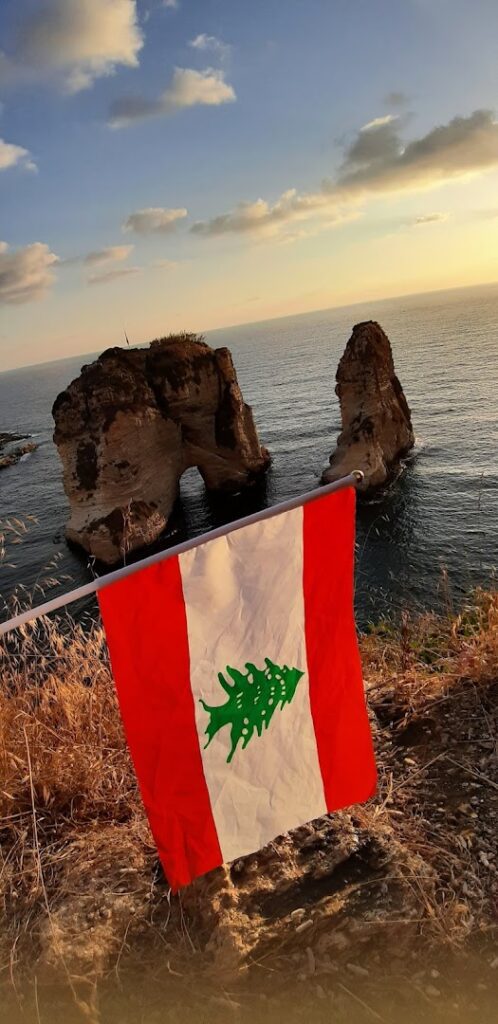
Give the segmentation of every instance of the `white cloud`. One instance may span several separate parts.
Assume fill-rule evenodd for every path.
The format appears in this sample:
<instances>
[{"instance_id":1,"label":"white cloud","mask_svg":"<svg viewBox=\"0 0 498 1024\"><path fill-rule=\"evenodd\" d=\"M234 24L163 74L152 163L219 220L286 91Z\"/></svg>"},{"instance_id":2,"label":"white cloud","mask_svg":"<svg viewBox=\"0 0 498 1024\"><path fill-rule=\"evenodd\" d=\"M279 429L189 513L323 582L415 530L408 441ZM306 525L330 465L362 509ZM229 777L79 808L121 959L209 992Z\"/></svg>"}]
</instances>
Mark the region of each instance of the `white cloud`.
<instances>
[{"instance_id":1,"label":"white cloud","mask_svg":"<svg viewBox=\"0 0 498 1024\"><path fill-rule=\"evenodd\" d=\"M191 230L198 235L209 237L231 233L274 234L282 230L290 221L303 220L318 215L333 220L343 220L347 210L358 208L358 204L381 195L393 195L402 191L413 192L430 189L457 179L464 180L498 167L498 123L490 111L478 110L466 117L455 117L445 125L437 126L423 136L405 143L400 136L400 124L393 118L381 118L360 130L347 150L337 178L323 181L318 192L300 194L294 189L286 190L273 205L261 198L253 202L241 202L235 209L206 221L194 224ZM428 215L432 221L420 219L419 223L427 223L442 219L444 215Z\"/></svg>"},{"instance_id":2,"label":"white cloud","mask_svg":"<svg viewBox=\"0 0 498 1024\"><path fill-rule=\"evenodd\" d=\"M0 171L19 166L29 171L36 172L37 168L28 150L20 146L6 142L0 138Z\"/></svg>"},{"instance_id":3,"label":"white cloud","mask_svg":"<svg viewBox=\"0 0 498 1024\"><path fill-rule=\"evenodd\" d=\"M137 67L138 55L143 45L143 36L138 24L136 0L40 0L36 10L21 23L12 54L3 55L2 76L16 81L46 75L61 76L67 90L73 93L90 87L97 78L113 74L118 66Z\"/></svg>"},{"instance_id":4,"label":"white cloud","mask_svg":"<svg viewBox=\"0 0 498 1024\"><path fill-rule=\"evenodd\" d=\"M223 71L210 68L200 71L189 69L175 68L172 83L163 95L162 100L165 111L169 112L197 105L217 106L225 103L234 101L236 97L232 86L225 82Z\"/></svg>"},{"instance_id":5,"label":"white cloud","mask_svg":"<svg viewBox=\"0 0 498 1024\"><path fill-rule=\"evenodd\" d=\"M162 0L162 6L172 9L179 9L179 4L178 0Z\"/></svg>"},{"instance_id":6,"label":"white cloud","mask_svg":"<svg viewBox=\"0 0 498 1024\"><path fill-rule=\"evenodd\" d=\"M233 211L218 216L206 222L197 222L191 227L191 232L207 237L211 237L231 233L249 233L270 236L279 232L283 226L292 222L307 219L327 208L331 223L334 215L329 208L336 205L325 192L300 194L296 189L289 189L280 196L275 203L271 204L261 198L253 202L241 202ZM338 208L336 214L337 220L342 219L342 213Z\"/></svg>"},{"instance_id":7,"label":"white cloud","mask_svg":"<svg viewBox=\"0 0 498 1024\"><path fill-rule=\"evenodd\" d=\"M150 207L136 211L128 216L122 226L123 232L132 232L143 235L152 234L165 234L173 232L176 228L177 222L187 217L188 210L184 208L171 209L159 207Z\"/></svg>"},{"instance_id":8,"label":"white cloud","mask_svg":"<svg viewBox=\"0 0 498 1024\"><path fill-rule=\"evenodd\" d=\"M360 130L362 132L368 131L390 123L398 119L397 115L388 114L388 115L378 117L365 124Z\"/></svg>"},{"instance_id":9,"label":"white cloud","mask_svg":"<svg viewBox=\"0 0 498 1024\"><path fill-rule=\"evenodd\" d=\"M230 45L224 42L215 36L209 35L205 33L201 33L191 40L188 45L193 48L200 51L210 51L218 55L222 60L228 57L231 49Z\"/></svg>"},{"instance_id":10,"label":"white cloud","mask_svg":"<svg viewBox=\"0 0 498 1024\"><path fill-rule=\"evenodd\" d=\"M429 214L417 216L412 223L415 226L422 226L435 223L439 223L447 221L449 219L449 215L445 213L439 212Z\"/></svg>"},{"instance_id":11,"label":"white cloud","mask_svg":"<svg viewBox=\"0 0 498 1024\"><path fill-rule=\"evenodd\" d=\"M11 252L6 242L0 242L0 304L19 304L37 300L44 297L56 279L52 268L59 260L46 244L36 242Z\"/></svg>"},{"instance_id":12,"label":"white cloud","mask_svg":"<svg viewBox=\"0 0 498 1024\"><path fill-rule=\"evenodd\" d=\"M134 122L157 116L170 115L180 110L196 106L216 106L235 101L236 95L232 86L225 81L225 74L222 70L207 68L202 71L177 67L174 71L171 83L158 99L150 99L140 96L121 97L111 105L109 123L112 128L123 128Z\"/></svg>"},{"instance_id":13,"label":"white cloud","mask_svg":"<svg viewBox=\"0 0 498 1024\"><path fill-rule=\"evenodd\" d=\"M134 249L134 245L122 245L107 247L101 250L96 250L88 253L84 258L84 263L88 265L100 265L115 262L125 261Z\"/></svg>"},{"instance_id":14,"label":"white cloud","mask_svg":"<svg viewBox=\"0 0 498 1024\"><path fill-rule=\"evenodd\" d=\"M152 265L154 268L166 270L174 270L179 266L179 262L167 259L157 259Z\"/></svg>"},{"instance_id":15,"label":"white cloud","mask_svg":"<svg viewBox=\"0 0 498 1024\"><path fill-rule=\"evenodd\" d=\"M117 279L131 275L133 275L141 272L141 268L136 266L109 270L101 273L90 275L87 279L87 284L93 285L109 283Z\"/></svg>"}]
</instances>

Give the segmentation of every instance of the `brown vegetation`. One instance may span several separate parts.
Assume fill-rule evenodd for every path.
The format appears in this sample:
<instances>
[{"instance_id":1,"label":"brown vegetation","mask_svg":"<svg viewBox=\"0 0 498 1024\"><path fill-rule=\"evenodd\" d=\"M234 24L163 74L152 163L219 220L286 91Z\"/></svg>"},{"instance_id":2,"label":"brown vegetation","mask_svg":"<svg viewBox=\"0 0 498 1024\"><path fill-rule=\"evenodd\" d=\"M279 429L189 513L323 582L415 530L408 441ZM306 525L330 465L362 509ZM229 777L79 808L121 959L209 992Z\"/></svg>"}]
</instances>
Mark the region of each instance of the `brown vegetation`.
<instances>
[{"instance_id":1,"label":"brown vegetation","mask_svg":"<svg viewBox=\"0 0 498 1024\"><path fill-rule=\"evenodd\" d=\"M498 592L476 591L457 615L404 617L400 625L382 624L360 640L380 774L379 795L367 805L321 819L273 842L261 852L211 874L173 899L160 872L122 732L102 629L96 622L86 629L67 618L26 627L0 641L0 960L5 985L16 985L23 973L65 978L83 1013L94 1014L95 983L128 964L156 970L158 963L172 984L194 971L231 985L258 972L274 986L280 976L301 984L311 979L317 991L355 995L360 984L371 983L380 964L400 973L401 958L416 957L410 981L428 1000L441 982L431 983L426 962L446 949L482 948L485 965L493 961L490 944L497 917L498 884L495 843L497 821L496 724L493 719L498 687Z\"/></svg>"}]
</instances>

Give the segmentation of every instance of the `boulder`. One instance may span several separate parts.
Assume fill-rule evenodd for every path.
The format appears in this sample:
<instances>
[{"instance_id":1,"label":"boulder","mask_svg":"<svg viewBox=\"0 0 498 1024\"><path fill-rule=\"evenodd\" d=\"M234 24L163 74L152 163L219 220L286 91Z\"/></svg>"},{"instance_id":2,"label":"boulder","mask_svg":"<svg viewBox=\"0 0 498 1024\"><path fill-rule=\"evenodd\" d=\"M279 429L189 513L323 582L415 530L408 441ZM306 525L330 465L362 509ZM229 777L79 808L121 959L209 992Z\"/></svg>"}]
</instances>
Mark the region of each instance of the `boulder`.
<instances>
[{"instance_id":1,"label":"boulder","mask_svg":"<svg viewBox=\"0 0 498 1024\"><path fill-rule=\"evenodd\" d=\"M65 536L104 563L114 564L127 553L156 541L167 526L178 492L180 477L189 466L197 466L208 489L234 493L255 481L269 466L269 453L260 445L251 410L243 401L230 353L227 349L213 350L196 335L177 335L153 341L147 349L110 348L91 364L57 397L52 410L55 423L54 439L63 465L64 486L71 512Z\"/></svg>"},{"instance_id":2,"label":"boulder","mask_svg":"<svg viewBox=\"0 0 498 1024\"><path fill-rule=\"evenodd\" d=\"M330 466L324 471L323 482L331 482L357 469L363 471L364 479L357 489L362 493L370 492L394 479L401 469L403 458L413 446L415 438L412 427L410 410L395 371L390 341L380 325L372 320L355 325L339 365L336 376L336 392L340 402L342 429L337 441L336 449L330 458Z\"/></svg>"},{"instance_id":3,"label":"boulder","mask_svg":"<svg viewBox=\"0 0 498 1024\"><path fill-rule=\"evenodd\" d=\"M13 447L14 442L27 440L28 435L22 435L6 432L0 432L0 470L14 465L21 461L24 456L33 452L38 448L37 443L31 442Z\"/></svg>"}]
</instances>

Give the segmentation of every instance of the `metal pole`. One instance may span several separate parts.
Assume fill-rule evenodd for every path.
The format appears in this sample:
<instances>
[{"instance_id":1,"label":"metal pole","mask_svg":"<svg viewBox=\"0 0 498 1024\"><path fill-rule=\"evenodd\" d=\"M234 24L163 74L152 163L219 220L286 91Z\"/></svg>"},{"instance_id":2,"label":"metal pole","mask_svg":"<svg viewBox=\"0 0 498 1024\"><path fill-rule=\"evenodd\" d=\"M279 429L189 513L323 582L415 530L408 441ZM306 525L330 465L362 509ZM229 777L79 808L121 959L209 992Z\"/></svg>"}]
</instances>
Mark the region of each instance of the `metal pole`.
<instances>
[{"instance_id":1,"label":"metal pole","mask_svg":"<svg viewBox=\"0 0 498 1024\"><path fill-rule=\"evenodd\" d=\"M318 488L212 530L200 536L187 540L168 549L156 553L140 561L120 568L36 607L25 611L7 621L0 623L0 637L20 626L37 619L71 603L95 593L114 582L163 560L176 556L211 540L216 539L248 526L301 506L326 495L360 483L364 475L362 471L356 470L349 475L322 487Z\"/></svg>"}]
</instances>

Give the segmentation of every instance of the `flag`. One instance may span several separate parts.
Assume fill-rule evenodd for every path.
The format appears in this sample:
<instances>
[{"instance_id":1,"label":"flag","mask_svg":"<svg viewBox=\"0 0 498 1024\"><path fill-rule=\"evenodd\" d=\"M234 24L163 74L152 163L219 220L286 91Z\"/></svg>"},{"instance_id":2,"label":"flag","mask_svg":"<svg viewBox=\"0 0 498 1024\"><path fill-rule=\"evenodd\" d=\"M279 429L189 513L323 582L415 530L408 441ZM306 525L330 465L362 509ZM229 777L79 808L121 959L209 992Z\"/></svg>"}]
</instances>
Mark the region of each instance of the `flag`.
<instances>
[{"instance_id":1,"label":"flag","mask_svg":"<svg viewBox=\"0 0 498 1024\"><path fill-rule=\"evenodd\" d=\"M147 814L167 879L174 890L214 868L255 851L280 834L327 813L366 800L375 792L376 776L353 614L353 577L355 493L351 487L203 542L188 551L164 559L100 589L99 598L123 722Z\"/></svg>"}]
</instances>

